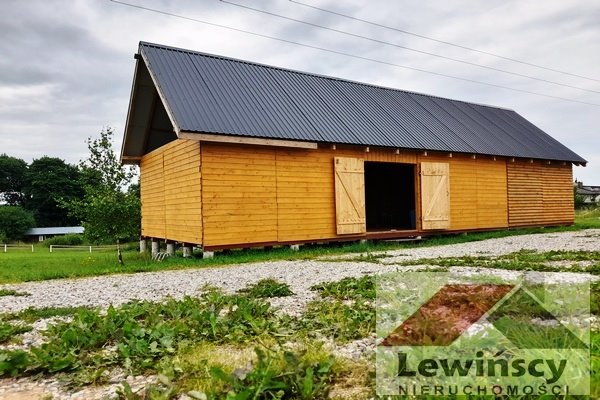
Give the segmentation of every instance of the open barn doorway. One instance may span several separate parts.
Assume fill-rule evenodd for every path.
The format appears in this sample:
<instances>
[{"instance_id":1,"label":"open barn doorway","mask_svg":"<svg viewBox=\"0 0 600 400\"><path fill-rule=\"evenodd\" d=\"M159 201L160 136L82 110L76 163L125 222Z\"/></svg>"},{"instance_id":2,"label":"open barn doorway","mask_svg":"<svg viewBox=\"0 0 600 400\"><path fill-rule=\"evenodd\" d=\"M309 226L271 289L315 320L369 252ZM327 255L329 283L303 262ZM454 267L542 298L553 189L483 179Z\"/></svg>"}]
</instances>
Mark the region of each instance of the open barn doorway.
<instances>
[{"instance_id":1,"label":"open barn doorway","mask_svg":"<svg viewBox=\"0 0 600 400\"><path fill-rule=\"evenodd\" d=\"M416 229L415 187L415 166L410 164L379 162L365 162L364 167L365 175L365 192L366 226L368 231L412 230Z\"/></svg>"}]
</instances>

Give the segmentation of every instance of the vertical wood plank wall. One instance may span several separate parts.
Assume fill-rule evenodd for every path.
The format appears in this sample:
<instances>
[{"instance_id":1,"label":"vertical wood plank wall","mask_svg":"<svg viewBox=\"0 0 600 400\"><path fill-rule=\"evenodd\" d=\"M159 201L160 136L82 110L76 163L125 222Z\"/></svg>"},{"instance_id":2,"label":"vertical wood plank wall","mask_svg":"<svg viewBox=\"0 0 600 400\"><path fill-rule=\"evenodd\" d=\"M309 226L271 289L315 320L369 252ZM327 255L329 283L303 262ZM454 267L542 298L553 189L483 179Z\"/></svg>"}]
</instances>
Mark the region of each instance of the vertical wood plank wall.
<instances>
[{"instance_id":1,"label":"vertical wood plank wall","mask_svg":"<svg viewBox=\"0 0 600 400\"><path fill-rule=\"evenodd\" d=\"M568 224L574 222L574 214L572 180L572 169L571 165L544 164L539 161L530 162L518 160L507 164L509 211L509 222L511 227L550 224Z\"/></svg>"},{"instance_id":2,"label":"vertical wood plank wall","mask_svg":"<svg viewBox=\"0 0 600 400\"><path fill-rule=\"evenodd\" d=\"M191 140L176 140L144 156L141 161L141 173L140 177L142 209L142 236L161 238L182 242L200 244L202 239L201 196L200 142Z\"/></svg>"}]
</instances>

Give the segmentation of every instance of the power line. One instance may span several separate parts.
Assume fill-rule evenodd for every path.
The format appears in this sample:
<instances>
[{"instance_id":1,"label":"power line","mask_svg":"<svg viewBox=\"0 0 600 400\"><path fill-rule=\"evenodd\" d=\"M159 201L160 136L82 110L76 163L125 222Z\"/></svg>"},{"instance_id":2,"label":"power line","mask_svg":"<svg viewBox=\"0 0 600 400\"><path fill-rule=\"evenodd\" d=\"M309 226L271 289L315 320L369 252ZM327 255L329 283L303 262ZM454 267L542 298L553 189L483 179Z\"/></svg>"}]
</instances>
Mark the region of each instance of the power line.
<instances>
[{"instance_id":1,"label":"power line","mask_svg":"<svg viewBox=\"0 0 600 400\"><path fill-rule=\"evenodd\" d=\"M600 79L593 78L557 69L509 57L486 51L442 40L390 26L352 16L331 10L325 9L295 0L288 0L291 2L306 7L327 13L339 16L371 25L387 29L439 43L471 51L509 61L546 70L592 81L600 82Z\"/></svg>"},{"instance_id":2,"label":"power line","mask_svg":"<svg viewBox=\"0 0 600 400\"><path fill-rule=\"evenodd\" d=\"M223 3L252 11L279 18L334 32L349 36L366 40L380 44L387 45L421 54L443 59L468 65L525 78L556 85L584 91L600 94L600 91L593 90L541 78L489 66L472 62L412 48L398 44L342 30L290 17L264 10L255 8L225 0L219 0Z\"/></svg>"},{"instance_id":3,"label":"power line","mask_svg":"<svg viewBox=\"0 0 600 400\"><path fill-rule=\"evenodd\" d=\"M203 24L268 39L313 49L330 53L377 63L380 64L434 75L462 81L524 93L576 103L599 107L600 104L588 102L556 96L501 85L435 72L385 61L362 56L294 41L259 33L193 18L143 6L132 4L117 0L108 0L111 2L130 7L144 10Z\"/></svg>"}]
</instances>

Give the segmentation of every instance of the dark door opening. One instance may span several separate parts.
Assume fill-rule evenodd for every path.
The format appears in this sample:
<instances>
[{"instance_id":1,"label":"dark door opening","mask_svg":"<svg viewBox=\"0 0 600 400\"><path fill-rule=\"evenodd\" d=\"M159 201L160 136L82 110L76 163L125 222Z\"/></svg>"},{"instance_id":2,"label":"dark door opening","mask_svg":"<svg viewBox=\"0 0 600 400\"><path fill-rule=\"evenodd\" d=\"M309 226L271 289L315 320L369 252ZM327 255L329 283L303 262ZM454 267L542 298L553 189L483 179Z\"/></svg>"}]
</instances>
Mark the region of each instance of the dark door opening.
<instances>
[{"instance_id":1,"label":"dark door opening","mask_svg":"<svg viewBox=\"0 0 600 400\"><path fill-rule=\"evenodd\" d=\"M376 162L365 162L364 166L365 176L365 193L366 223L368 231L409 230L416 229L415 204L415 166L411 164Z\"/></svg>"}]
</instances>

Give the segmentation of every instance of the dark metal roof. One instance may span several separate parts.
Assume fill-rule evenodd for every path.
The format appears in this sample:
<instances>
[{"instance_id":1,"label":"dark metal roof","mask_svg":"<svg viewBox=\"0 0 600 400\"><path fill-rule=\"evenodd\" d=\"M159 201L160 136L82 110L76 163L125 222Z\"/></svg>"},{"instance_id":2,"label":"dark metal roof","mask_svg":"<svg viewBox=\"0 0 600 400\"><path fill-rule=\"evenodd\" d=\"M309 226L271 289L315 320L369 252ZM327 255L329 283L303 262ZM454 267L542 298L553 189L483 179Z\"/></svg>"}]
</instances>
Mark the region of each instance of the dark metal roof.
<instances>
[{"instance_id":1,"label":"dark metal roof","mask_svg":"<svg viewBox=\"0 0 600 400\"><path fill-rule=\"evenodd\" d=\"M583 159L512 110L470 103L295 71L160 45L141 42L139 50L177 132L194 132L318 142L493 155L567 161L585 163Z\"/></svg>"}]
</instances>

